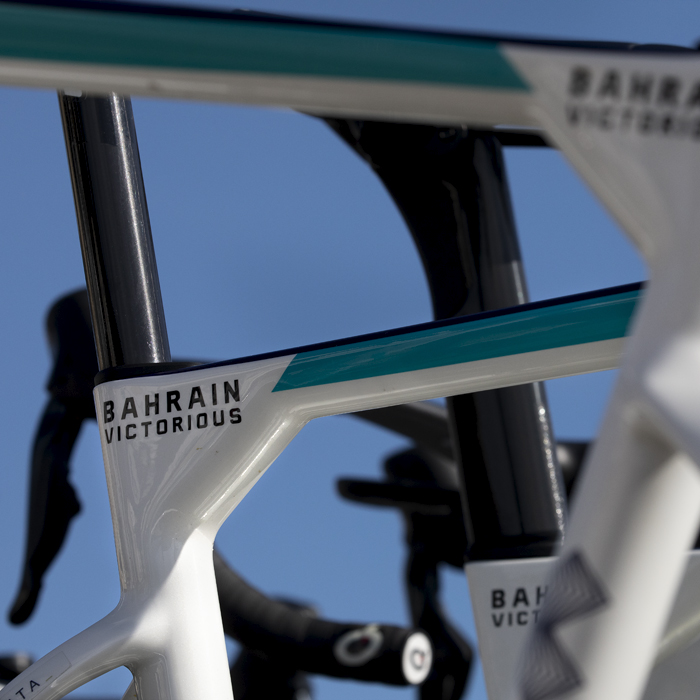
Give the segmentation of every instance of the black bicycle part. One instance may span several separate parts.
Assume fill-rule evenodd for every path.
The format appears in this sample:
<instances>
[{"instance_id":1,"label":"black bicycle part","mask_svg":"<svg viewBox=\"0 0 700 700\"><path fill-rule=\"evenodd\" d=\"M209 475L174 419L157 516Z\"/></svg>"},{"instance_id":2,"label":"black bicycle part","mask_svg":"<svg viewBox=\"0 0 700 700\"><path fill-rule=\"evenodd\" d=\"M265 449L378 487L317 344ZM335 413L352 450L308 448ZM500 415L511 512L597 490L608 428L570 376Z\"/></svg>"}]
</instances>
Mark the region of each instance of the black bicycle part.
<instances>
[{"instance_id":1,"label":"black bicycle part","mask_svg":"<svg viewBox=\"0 0 700 700\"><path fill-rule=\"evenodd\" d=\"M278 700L310 700L312 696L312 688L307 674L291 665L285 664L283 659L272 659L264 653L242 646L230 669L233 693L236 700L267 700L271 698ZM286 599L278 599L279 602L301 614L314 617L318 614L313 607Z\"/></svg>"},{"instance_id":2,"label":"black bicycle part","mask_svg":"<svg viewBox=\"0 0 700 700\"><path fill-rule=\"evenodd\" d=\"M21 652L17 652L12 655L8 655L0 657L0 682L7 683L19 675L33 663L33 659L27 654Z\"/></svg>"},{"instance_id":3,"label":"black bicycle part","mask_svg":"<svg viewBox=\"0 0 700 700\"><path fill-rule=\"evenodd\" d=\"M99 367L103 370L119 366L171 362L171 357L130 98L112 94L105 96L83 95L79 97L58 93L74 197Z\"/></svg>"},{"instance_id":4,"label":"black bicycle part","mask_svg":"<svg viewBox=\"0 0 700 700\"><path fill-rule=\"evenodd\" d=\"M97 365L86 293L81 290L61 298L51 307L46 320L46 331L53 359L53 369L47 385L50 396L41 418L34 441L31 461L28 523L20 587L9 612L9 620L14 624L21 624L29 618L37 602L44 574L63 545L70 522L80 511L80 504L68 477L70 457L83 421L95 417L92 389L93 377L97 370Z\"/></svg>"},{"instance_id":5,"label":"black bicycle part","mask_svg":"<svg viewBox=\"0 0 700 700\"><path fill-rule=\"evenodd\" d=\"M426 272L436 319L515 306L528 300L500 142L492 133L466 129L335 119L325 121L373 168L395 201L413 237ZM468 560L497 559L548 555L563 536L567 506L560 470L557 464L543 387L537 383L453 397L447 401L458 460L468 540Z\"/></svg>"},{"instance_id":6,"label":"black bicycle part","mask_svg":"<svg viewBox=\"0 0 700 700\"><path fill-rule=\"evenodd\" d=\"M307 674L293 667L289 666L278 660L271 660L263 654L259 652L252 651L243 647L231 667L231 679L233 692L235 700L268 700L272 697L276 700L309 700L312 696L312 690Z\"/></svg>"},{"instance_id":7,"label":"black bicycle part","mask_svg":"<svg viewBox=\"0 0 700 700\"><path fill-rule=\"evenodd\" d=\"M559 441L556 448L558 460L561 468L564 484L569 501L574 492L577 480L581 473L581 467L587 455L591 443L588 441Z\"/></svg>"},{"instance_id":8,"label":"black bicycle part","mask_svg":"<svg viewBox=\"0 0 700 700\"><path fill-rule=\"evenodd\" d=\"M422 450L450 461L454 460L454 454L450 440L449 415L446 407L432 402L417 402L392 407L355 412L349 415L383 427L409 438ZM401 486L377 481L344 479L338 482L341 495L346 498L374 505L418 508L429 509L454 507L453 495L458 493L447 489L439 488L432 490L425 486ZM587 441L566 440L556 442L556 454L561 469L567 500L570 500L591 442Z\"/></svg>"},{"instance_id":9,"label":"black bicycle part","mask_svg":"<svg viewBox=\"0 0 700 700\"><path fill-rule=\"evenodd\" d=\"M388 625L333 622L316 617L305 610L267 597L251 586L229 567L216 550L213 558L225 633L238 641L248 649L286 668L321 675L401 686L408 684L402 663L403 652L409 639L417 630ZM367 643L374 641L375 650L366 655Z\"/></svg>"},{"instance_id":10,"label":"black bicycle part","mask_svg":"<svg viewBox=\"0 0 700 700\"><path fill-rule=\"evenodd\" d=\"M541 133L517 129L496 129L492 131L481 131L482 134L490 134L494 136L503 147L520 147L551 148L552 146L545 136Z\"/></svg>"},{"instance_id":11,"label":"black bicycle part","mask_svg":"<svg viewBox=\"0 0 700 700\"><path fill-rule=\"evenodd\" d=\"M380 426L409 438L418 446L434 452L448 459L453 459L453 450L450 436L446 410L439 404L431 402L417 402L402 405L356 412L348 415L356 417Z\"/></svg>"},{"instance_id":12,"label":"black bicycle part","mask_svg":"<svg viewBox=\"0 0 700 700\"><path fill-rule=\"evenodd\" d=\"M337 488L343 498L367 505L398 508L402 513L409 556L406 569L407 588L414 622L427 632L433 641L434 653L433 673L419 690L424 697L459 698L468 677L472 649L449 621L440 605L438 567L442 563L462 569L466 541L457 469L451 454L445 455L443 451L449 433L448 410L436 404L408 404L396 408L396 414L392 416L393 408L360 412L352 415L399 432L416 441L419 447L398 453L385 461L384 469L386 476L385 481L349 479L338 479ZM556 447L568 495L573 489L589 444L585 442L571 441L558 443Z\"/></svg>"},{"instance_id":13,"label":"black bicycle part","mask_svg":"<svg viewBox=\"0 0 700 700\"><path fill-rule=\"evenodd\" d=\"M405 576L412 623L427 632L433 643L433 669L419 690L420 697L425 699L458 700L464 692L469 675L473 654L468 642L450 621L441 604L438 566L443 562L458 568L462 567L467 544L461 505L456 464L424 449L408 449L390 457L384 462L385 482L374 482L348 479L339 480L337 486L341 496L363 504L395 507L401 510L408 553Z\"/></svg>"}]
</instances>

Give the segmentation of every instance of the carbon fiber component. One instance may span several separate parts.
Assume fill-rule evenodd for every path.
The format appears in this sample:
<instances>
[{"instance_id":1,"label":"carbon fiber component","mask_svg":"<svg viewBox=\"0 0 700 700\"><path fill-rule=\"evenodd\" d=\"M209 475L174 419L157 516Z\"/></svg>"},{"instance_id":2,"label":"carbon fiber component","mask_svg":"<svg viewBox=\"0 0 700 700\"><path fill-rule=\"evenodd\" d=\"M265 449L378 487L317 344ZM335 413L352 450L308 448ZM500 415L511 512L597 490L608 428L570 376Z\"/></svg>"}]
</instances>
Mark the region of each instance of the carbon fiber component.
<instances>
[{"instance_id":1,"label":"carbon fiber component","mask_svg":"<svg viewBox=\"0 0 700 700\"><path fill-rule=\"evenodd\" d=\"M386 187L401 212L417 246L427 276L436 320L513 306L527 302L528 298L500 143L494 133L472 130L327 118L327 123L370 165ZM454 397L448 400L452 434L457 452L470 559L492 559L548 555L563 535L566 516L566 499L550 426L544 388L538 383Z\"/></svg>"},{"instance_id":2,"label":"carbon fiber component","mask_svg":"<svg viewBox=\"0 0 700 700\"><path fill-rule=\"evenodd\" d=\"M75 96L59 93L59 100L74 198L98 360L100 370L126 365L171 362L171 357L134 122L130 99L114 94L105 96L85 95Z\"/></svg>"}]
</instances>

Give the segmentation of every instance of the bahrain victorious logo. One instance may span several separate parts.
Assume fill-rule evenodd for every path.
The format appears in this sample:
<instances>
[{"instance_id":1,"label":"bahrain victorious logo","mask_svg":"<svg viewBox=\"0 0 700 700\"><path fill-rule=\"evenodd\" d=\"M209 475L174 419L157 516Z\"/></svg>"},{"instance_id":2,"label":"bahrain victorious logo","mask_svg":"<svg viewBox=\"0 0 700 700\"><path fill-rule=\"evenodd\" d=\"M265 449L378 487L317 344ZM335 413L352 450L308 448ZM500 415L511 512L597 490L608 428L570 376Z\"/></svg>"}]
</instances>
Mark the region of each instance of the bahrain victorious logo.
<instances>
[{"instance_id":1,"label":"bahrain victorious logo","mask_svg":"<svg viewBox=\"0 0 700 700\"><path fill-rule=\"evenodd\" d=\"M241 410L237 405L240 401L240 392L238 378L218 384L192 386L188 389L164 391L142 396L128 396L118 405L112 400L103 401L102 416L107 444L138 439L152 439L162 435L183 433L206 429L210 427L223 427L240 424L242 420Z\"/></svg>"},{"instance_id":2,"label":"bahrain victorious logo","mask_svg":"<svg viewBox=\"0 0 700 700\"><path fill-rule=\"evenodd\" d=\"M582 680L577 669L555 638L554 633L557 626L588 614L604 606L608 599L600 583L584 560L582 553L574 552L556 566L547 598L536 627L534 637L527 653L521 687L524 700L549 700L582 686Z\"/></svg>"},{"instance_id":3,"label":"bahrain victorious logo","mask_svg":"<svg viewBox=\"0 0 700 700\"><path fill-rule=\"evenodd\" d=\"M649 136L700 141L700 80L687 80L678 75L623 71L612 68L602 70L580 65L572 68L567 91L566 118L569 125L575 128L592 128L607 132L634 133L645 137Z\"/></svg>"}]
</instances>

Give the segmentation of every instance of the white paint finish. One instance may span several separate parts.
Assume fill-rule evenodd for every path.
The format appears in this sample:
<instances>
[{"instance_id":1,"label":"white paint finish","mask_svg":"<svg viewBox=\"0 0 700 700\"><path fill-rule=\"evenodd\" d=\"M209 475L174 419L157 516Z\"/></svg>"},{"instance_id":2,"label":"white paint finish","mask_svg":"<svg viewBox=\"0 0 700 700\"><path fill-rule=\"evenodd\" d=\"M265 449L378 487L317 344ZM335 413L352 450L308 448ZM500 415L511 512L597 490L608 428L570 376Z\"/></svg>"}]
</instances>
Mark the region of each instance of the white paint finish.
<instances>
[{"instance_id":1,"label":"white paint finish","mask_svg":"<svg viewBox=\"0 0 700 700\"><path fill-rule=\"evenodd\" d=\"M656 662L643 696L643 700L685 700L696 696L700 680L700 552L694 551L689 554L683 580L664 634L664 638L657 652Z\"/></svg>"},{"instance_id":2,"label":"white paint finish","mask_svg":"<svg viewBox=\"0 0 700 700\"><path fill-rule=\"evenodd\" d=\"M199 697L231 698L230 680L211 554L214 536L223 521L304 423L287 409L285 397L270 401L271 392L290 360L290 356L238 366L208 369L162 377L122 381L99 386L95 392L115 534L123 597L117 610L136 623L129 645L135 654L130 664L139 698L190 698L194 687ZM133 439L127 439L127 427L151 420L150 435L132 430ZM106 424L105 401L114 402L114 419ZM122 440L107 440L108 430L120 429ZM168 401L168 391L180 394L178 403ZM157 434L158 419L166 421L162 435ZM226 382L236 391L227 395L224 388ZM181 430L177 430L175 418L182 418ZM146 395L151 406L146 417ZM158 394L158 415L153 404ZM213 424L218 412L220 425ZM212 386L217 388L216 404Z\"/></svg>"},{"instance_id":3,"label":"white paint finish","mask_svg":"<svg viewBox=\"0 0 700 700\"><path fill-rule=\"evenodd\" d=\"M553 635L576 668L581 684L570 696L577 698L637 698L643 690L684 568L684 555L696 536L700 509L700 475L694 463L681 453L673 453L665 443L636 428L622 384L617 394L578 489L567 541L561 555L563 559L575 553L582 557L605 594L605 605L586 615L571 617L554 628Z\"/></svg>"},{"instance_id":4,"label":"white paint finish","mask_svg":"<svg viewBox=\"0 0 700 700\"><path fill-rule=\"evenodd\" d=\"M695 53L659 54L558 51L547 55L536 49L508 47L507 54L534 87L537 106L531 111L622 225L649 262L651 281L635 319L618 384L579 491L562 557L580 553L609 596L609 604L588 616L557 625L555 636L578 668L582 684L566 698L633 700L641 694L682 572L683 554L696 534L700 507L700 476L695 465L700 463L700 293L700 236L696 226L700 218L700 141L693 135L700 109L692 100L700 72L700 59ZM649 100L631 99L632 80L649 79ZM578 92L572 89L576 70L590 75L590 89ZM611 74L621 87L613 96L604 84ZM663 88L673 82L670 101ZM571 119L575 109L586 118Z\"/></svg>"},{"instance_id":5,"label":"white paint finish","mask_svg":"<svg viewBox=\"0 0 700 700\"><path fill-rule=\"evenodd\" d=\"M465 567L477 631L479 649L489 700L514 700L518 697L517 684L523 647L538 617L546 596L547 579L554 557L495 561L470 562Z\"/></svg>"},{"instance_id":6,"label":"white paint finish","mask_svg":"<svg viewBox=\"0 0 700 700\"><path fill-rule=\"evenodd\" d=\"M107 671L124 664L133 672L136 690L141 700L186 700L194 687L205 697L230 700L230 682L211 554L213 540L220 525L300 429L314 417L441 396L614 366L621 352L621 339L374 378L278 392L272 391L293 357L289 356L159 376L116 381L96 387L95 397L113 520L122 592L120 603L106 618L58 648L73 665L41 700L52 700ZM32 666L17 681L22 683L33 673ZM232 387L227 403L224 381ZM216 385L216 405L212 385Z\"/></svg>"},{"instance_id":7,"label":"white paint finish","mask_svg":"<svg viewBox=\"0 0 700 700\"><path fill-rule=\"evenodd\" d=\"M259 105L286 108L323 115L332 115L434 124L448 124L492 125L505 123L531 127L535 123L529 114L530 98L526 91L494 90L445 86L416 83L348 79L336 79L226 72L109 66L0 58L0 83L8 85L90 92L114 92L139 96Z\"/></svg>"},{"instance_id":8,"label":"white paint finish","mask_svg":"<svg viewBox=\"0 0 700 700\"><path fill-rule=\"evenodd\" d=\"M530 632L546 595L548 577L555 558L470 562L465 566L478 635L478 640L489 700L511 700L521 697L517 690L517 682L521 671L522 655ZM683 579L664 633L664 639L657 649L656 663L643 696L643 700L685 700L696 695L700 677L700 566L700 551L691 551L686 555ZM644 619L646 606L642 605L637 611L638 618ZM507 618L510 612L512 621Z\"/></svg>"},{"instance_id":9,"label":"white paint finish","mask_svg":"<svg viewBox=\"0 0 700 700\"><path fill-rule=\"evenodd\" d=\"M293 390L298 407L309 419L322 416L350 412L503 387L543 380L616 368L620 364L625 338L583 344L426 369Z\"/></svg>"},{"instance_id":10,"label":"white paint finish","mask_svg":"<svg viewBox=\"0 0 700 700\"><path fill-rule=\"evenodd\" d=\"M693 131L683 134L664 134L660 121L668 115L680 124L681 120L694 124L700 117L700 106L686 107L700 75L700 57L693 53L659 54L579 51L518 47L510 45L503 51L533 85L535 96L530 107L532 117L543 127L622 225L652 266L655 253L668 247L667 242L680 242L681 231L695 220L693 216L698 205L692 195L694 182L699 173L700 138L693 136ZM581 68L590 72L591 88L579 97L572 94L572 71ZM670 78L678 80L679 86L676 106L658 101L662 82ZM652 79L649 100L629 99L632 82L640 77ZM604 80L614 70L620 80L620 98L601 97ZM643 127L646 113L654 116L647 131ZM575 113L580 116L577 124L570 117Z\"/></svg>"},{"instance_id":11,"label":"white paint finish","mask_svg":"<svg viewBox=\"0 0 700 700\"><path fill-rule=\"evenodd\" d=\"M44 696L45 691L72 665L64 653L57 651L51 653L32 666L32 673L21 681L15 679L6 685L0 692L0 700L17 700L22 697L26 700L33 700Z\"/></svg>"},{"instance_id":12,"label":"white paint finish","mask_svg":"<svg viewBox=\"0 0 700 700\"><path fill-rule=\"evenodd\" d=\"M677 597L655 660L655 666L659 665L669 658L683 651L700 639L700 551L690 552L682 584Z\"/></svg>"}]
</instances>

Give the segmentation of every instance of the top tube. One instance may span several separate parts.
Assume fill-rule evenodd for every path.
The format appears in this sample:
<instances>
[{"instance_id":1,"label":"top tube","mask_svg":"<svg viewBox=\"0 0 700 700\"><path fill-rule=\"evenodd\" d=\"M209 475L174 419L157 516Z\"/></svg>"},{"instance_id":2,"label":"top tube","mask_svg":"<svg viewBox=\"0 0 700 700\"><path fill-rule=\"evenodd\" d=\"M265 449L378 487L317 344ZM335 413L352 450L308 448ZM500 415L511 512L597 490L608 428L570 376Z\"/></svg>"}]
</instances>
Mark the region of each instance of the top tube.
<instances>
[{"instance_id":1,"label":"top tube","mask_svg":"<svg viewBox=\"0 0 700 700\"><path fill-rule=\"evenodd\" d=\"M696 56L694 51L677 47L640 47L630 43L543 40L480 34L465 34L279 17L243 12L226 12L162 6L72 0L68 3L0 2L0 84L73 90L278 106L320 114L448 124L541 126L533 110L537 105L530 82L508 52L508 48L592 52L621 56L631 50L657 56Z\"/></svg>"}]
</instances>

